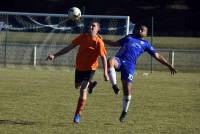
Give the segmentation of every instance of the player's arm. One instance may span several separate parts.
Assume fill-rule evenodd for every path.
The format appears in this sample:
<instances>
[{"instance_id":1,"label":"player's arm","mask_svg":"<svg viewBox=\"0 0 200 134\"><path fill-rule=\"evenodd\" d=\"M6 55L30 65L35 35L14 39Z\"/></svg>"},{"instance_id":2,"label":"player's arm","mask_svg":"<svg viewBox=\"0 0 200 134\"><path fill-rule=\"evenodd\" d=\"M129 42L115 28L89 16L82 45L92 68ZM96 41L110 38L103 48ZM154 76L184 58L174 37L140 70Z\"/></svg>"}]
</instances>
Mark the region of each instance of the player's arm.
<instances>
[{"instance_id":1,"label":"player's arm","mask_svg":"<svg viewBox=\"0 0 200 134\"><path fill-rule=\"evenodd\" d=\"M108 73L107 64L107 60L106 55L100 56L101 58L101 60L103 65L104 73L104 77L105 81L108 81L109 80Z\"/></svg>"},{"instance_id":2,"label":"player's arm","mask_svg":"<svg viewBox=\"0 0 200 134\"><path fill-rule=\"evenodd\" d=\"M77 46L76 44L71 44L66 47L57 52L58 53L47 55L49 56L45 59L48 60L53 60L57 57L64 54L69 52L71 50Z\"/></svg>"},{"instance_id":3,"label":"player's arm","mask_svg":"<svg viewBox=\"0 0 200 134\"><path fill-rule=\"evenodd\" d=\"M154 58L158 61L164 65L168 67L171 72L172 75L173 73L173 75L177 72L175 68L170 64L168 62L162 55L157 52L154 54Z\"/></svg>"},{"instance_id":4,"label":"player's arm","mask_svg":"<svg viewBox=\"0 0 200 134\"><path fill-rule=\"evenodd\" d=\"M120 46L120 45L118 41L114 41L106 39L103 39L104 43L108 45L116 47Z\"/></svg>"}]
</instances>

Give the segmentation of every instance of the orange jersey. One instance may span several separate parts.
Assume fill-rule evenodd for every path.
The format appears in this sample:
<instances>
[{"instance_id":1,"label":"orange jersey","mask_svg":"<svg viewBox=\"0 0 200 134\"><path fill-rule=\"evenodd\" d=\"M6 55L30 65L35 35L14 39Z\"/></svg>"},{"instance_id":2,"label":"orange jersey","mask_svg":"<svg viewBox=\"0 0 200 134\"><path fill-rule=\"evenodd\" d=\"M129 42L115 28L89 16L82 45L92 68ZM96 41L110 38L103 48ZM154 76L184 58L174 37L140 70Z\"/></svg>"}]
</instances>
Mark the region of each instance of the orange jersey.
<instances>
[{"instance_id":1,"label":"orange jersey","mask_svg":"<svg viewBox=\"0 0 200 134\"><path fill-rule=\"evenodd\" d=\"M96 70L98 67L98 57L106 55L106 50L104 46L104 42L102 40L100 36L92 37L90 35L86 34L82 34L80 35L72 41L72 44L76 44L79 45L79 49L76 58L76 69L81 71Z\"/></svg>"}]
</instances>

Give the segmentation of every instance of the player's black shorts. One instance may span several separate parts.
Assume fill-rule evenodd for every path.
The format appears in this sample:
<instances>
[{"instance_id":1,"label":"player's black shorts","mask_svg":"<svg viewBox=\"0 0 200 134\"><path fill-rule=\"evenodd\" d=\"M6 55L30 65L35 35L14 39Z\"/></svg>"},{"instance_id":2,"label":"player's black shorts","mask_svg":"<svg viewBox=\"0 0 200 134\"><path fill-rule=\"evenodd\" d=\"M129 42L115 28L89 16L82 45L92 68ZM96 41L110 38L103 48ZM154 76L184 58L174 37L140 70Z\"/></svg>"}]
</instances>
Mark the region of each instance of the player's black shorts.
<instances>
[{"instance_id":1,"label":"player's black shorts","mask_svg":"<svg viewBox=\"0 0 200 134\"><path fill-rule=\"evenodd\" d=\"M95 71L93 70L87 71L83 71L75 70L75 81L76 83L80 83L85 80L87 81L91 81L95 73Z\"/></svg>"}]
</instances>

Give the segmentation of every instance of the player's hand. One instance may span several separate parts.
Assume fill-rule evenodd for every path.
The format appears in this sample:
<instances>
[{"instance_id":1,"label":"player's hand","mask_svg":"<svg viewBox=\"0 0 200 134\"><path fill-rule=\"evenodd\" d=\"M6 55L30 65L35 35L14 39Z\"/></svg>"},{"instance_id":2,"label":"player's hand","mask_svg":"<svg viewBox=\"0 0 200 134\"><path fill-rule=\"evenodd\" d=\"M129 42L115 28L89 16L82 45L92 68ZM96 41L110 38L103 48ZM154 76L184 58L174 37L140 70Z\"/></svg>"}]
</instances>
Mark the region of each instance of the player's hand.
<instances>
[{"instance_id":1,"label":"player's hand","mask_svg":"<svg viewBox=\"0 0 200 134\"><path fill-rule=\"evenodd\" d=\"M170 66L169 69L170 70L172 75L173 75L178 72L177 71L173 66L172 66Z\"/></svg>"},{"instance_id":2,"label":"player's hand","mask_svg":"<svg viewBox=\"0 0 200 134\"><path fill-rule=\"evenodd\" d=\"M51 54L47 56L46 60L54 60L55 58L56 57L52 54Z\"/></svg>"},{"instance_id":3,"label":"player's hand","mask_svg":"<svg viewBox=\"0 0 200 134\"><path fill-rule=\"evenodd\" d=\"M104 79L105 81L109 81L109 77L108 74L104 74Z\"/></svg>"}]
</instances>

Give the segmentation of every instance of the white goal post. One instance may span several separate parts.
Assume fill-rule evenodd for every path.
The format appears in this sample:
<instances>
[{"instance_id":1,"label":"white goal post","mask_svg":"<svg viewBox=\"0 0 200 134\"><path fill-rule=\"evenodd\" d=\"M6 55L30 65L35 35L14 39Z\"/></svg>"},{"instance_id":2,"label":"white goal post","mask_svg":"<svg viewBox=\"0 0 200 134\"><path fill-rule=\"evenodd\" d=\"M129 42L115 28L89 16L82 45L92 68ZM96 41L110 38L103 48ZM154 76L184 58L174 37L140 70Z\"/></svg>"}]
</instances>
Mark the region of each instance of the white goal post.
<instances>
[{"instance_id":1,"label":"white goal post","mask_svg":"<svg viewBox=\"0 0 200 134\"><path fill-rule=\"evenodd\" d=\"M0 64L16 64L35 65L33 66L47 64L43 59L48 53L57 51L66 45L70 43L73 38L87 29L88 23L94 20L99 22L101 26L100 34L104 37L109 39L117 39L128 34L135 26L130 21L130 17L128 16L89 15L82 15L80 21L75 22L68 19L68 14L59 14L37 13L15 12L0 12L0 59ZM52 64L59 65L72 65L74 62L75 53L73 51L66 57L61 57Z\"/></svg>"},{"instance_id":2,"label":"white goal post","mask_svg":"<svg viewBox=\"0 0 200 134\"><path fill-rule=\"evenodd\" d=\"M81 18L90 18L105 19L119 19L126 20L126 22L124 26L126 27L126 35L129 34L129 31L132 30L132 29L134 26L135 25L130 22L130 16L125 16L109 15L82 15ZM17 16L15 15L24 16L40 16L47 17L45 16L54 17L68 17L68 14L57 14L41 13L35 13L19 12L0 12L0 15ZM131 29L130 26L132 27Z\"/></svg>"}]
</instances>

